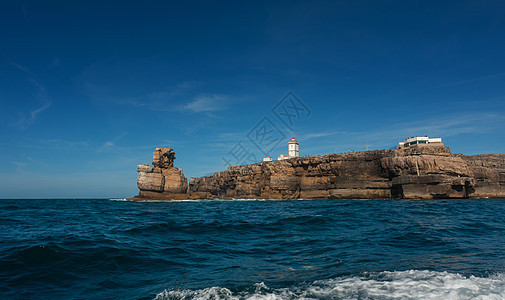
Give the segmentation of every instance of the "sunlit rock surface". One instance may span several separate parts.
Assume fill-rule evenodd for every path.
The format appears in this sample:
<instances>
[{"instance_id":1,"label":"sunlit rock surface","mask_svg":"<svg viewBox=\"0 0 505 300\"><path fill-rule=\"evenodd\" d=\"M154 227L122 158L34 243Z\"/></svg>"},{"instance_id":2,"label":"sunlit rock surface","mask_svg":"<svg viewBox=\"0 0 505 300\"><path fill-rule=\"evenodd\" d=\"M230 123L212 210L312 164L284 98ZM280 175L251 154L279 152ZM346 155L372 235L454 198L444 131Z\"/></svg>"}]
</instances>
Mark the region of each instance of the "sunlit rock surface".
<instances>
[{"instance_id":1,"label":"sunlit rock surface","mask_svg":"<svg viewBox=\"0 0 505 300\"><path fill-rule=\"evenodd\" d=\"M452 154L447 147L422 145L409 148L333 154L294 158L280 161L264 162L249 165L229 167L226 171L216 172L211 176L191 178L188 184L181 170L172 166L175 155L172 148L157 148L153 155L153 166L138 165L138 185L140 192L136 199L229 199L240 198L263 199L319 199L323 198L362 199L423 199L489 197L505 197L505 155L497 154L469 156L458 154Z\"/></svg>"},{"instance_id":2,"label":"sunlit rock surface","mask_svg":"<svg viewBox=\"0 0 505 300\"><path fill-rule=\"evenodd\" d=\"M138 196L135 196L134 199L159 199L164 200L187 199L188 187L187 181L181 169L174 167L175 154L172 148L156 148L153 154L153 166L145 165L138 165L137 170L139 173L137 181L137 185L140 191Z\"/></svg>"}]
</instances>

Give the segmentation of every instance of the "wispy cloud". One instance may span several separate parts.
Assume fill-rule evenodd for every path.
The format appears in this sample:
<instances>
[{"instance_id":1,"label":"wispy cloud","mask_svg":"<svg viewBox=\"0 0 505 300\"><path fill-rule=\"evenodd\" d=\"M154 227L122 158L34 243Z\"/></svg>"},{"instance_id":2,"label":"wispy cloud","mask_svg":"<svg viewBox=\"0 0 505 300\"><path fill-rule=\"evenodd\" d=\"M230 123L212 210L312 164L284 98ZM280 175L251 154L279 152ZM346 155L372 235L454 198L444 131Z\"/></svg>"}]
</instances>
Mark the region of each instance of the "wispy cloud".
<instances>
[{"instance_id":1,"label":"wispy cloud","mask_svg":"<svg viewBox=\"0 0 505 300\"><path fill-rule=\"evenodd\" d=\"M128 152L149 149L153 149L159 146L158 144L144 145L124 146L120 145L119 141L128 134L125 132L102 143L96 142L71 140L55 139L34 138L20 137L18 141L20 143L16 146L25 148L61 151L75 151L98 152L104 152L117 151ZM164 142L168 145L173 145L173 143Z\"/></svg>"},{"instance_id":2,"label":"wispy cloud","mask_svg":"<svg viewBox=\"0 0 505 300\"><path fill-rule=\"evenodd\" d=\"M205 147L214 151L220 151L220 153L225 151L227 152L235 145L240 142L243 144L248 143L247 131L237 131L235 132L227 132L219 133L206 140L202 141L205 143Z\"/></svg>"},{"instance_id":3,"label":"wispy cloud","mask_svg":"<svg viewBox=\"0 0 505 300\"><path fill-rule=\"evenodd\" d=\"M468 134L483 134L499 130L505 127L505 116L493 113L485 112L477 112L470 114L450 114L413 121L390 123L377 126L366 131L349 131L341 130L327 131L319 133L300 134L300 140L305 141L312 139L311 143L302 143L301 148L306 153L316 154L320 153L341 152L345 152L351 150L358 151L365 150L367 144L370 150L376 149L393 148L397 146L397 142L411 136L426 135L440 137L444 138Z\"/></svg>"},{"instance_id":4,"label":"wispy cloud","mask_svg":"<svg viewBox=\"0 0 505 300\"><path fill-rule=\"evenodd\" d=\"M113 104L130 106L138 108L142 108L158 112L170 112L183 110L184 105L180 105L184 98L190 98L203 83L196 81L186 81L173 85L163 87L153 91L138 95L131 93L126 97L117 97L117 91L111 91L111 88L103 85L103 83L96 83L91 75L86 75L91 78L82 82L83 91L91 99L95 101L113 103Z\"/></svg>"},{"instance_id":5,"label":"wispy cloud","mask_svg":"<svg viewBox=\"0 0 505 300\"><path fill-rule=\"evenodd\" d=\"M303 133L301 134L299 139L304 141L316 138L326 137L333 136L339 134L344 134L348 133L347 131L335 130L331 130L329 131L318 132L310 133Z\"/></svg>"},{"instance_id":6,"label":"wispy cloud","mask_svg":"<svg viewBox=\"0 0 505 300\"><path fill-rule=\"evenodd\" d=\"M21 161L11 161L10 164L15 165L18 171L20 171L26 168L31 168L35 166L41 166L46 167L49 165L41 161L34 159L30 156L24 156L22 153L21 155L23 156Z\"/></svg>"},{"instance_id":7,"label":"wispy cloud","mask_svg":"<svg viewBox=\"0 0 505 300\"><path fill-rule=\"evenodd\" d=\"M190 102L183 106L183 109L188 111L197 113L202 112L212 112L225 109L227 106L227 98L221 95L217 95L201 95L196 97Z\"/></svg>"},{"instance_id":8,"label":"wispy cloud","mask_svg":"<svg viewBox=\"0 0 505 300\"><path fill-rule=\"evenodd\" d=\"M19 70L27 75L27 79L34 88L35 91L33 95L38 101L42 103L40 107L33 109L28 112L20 112L18 120L14 125L20 129L25 129L32 125L40 114L51 106L52 102L47 95L45 86L40 82L36 80L34 74L27 68L14 62L11 62L11 66L12 65Z\"/></svg>"},{"instance_id":9,"label":"wispy cloud","mask_svg":"<svg viewBox=\"0 0 505 300\"><path fill-rule=\"evenodd\" d=\"M120 135L117 136L110 140L105 142L102 146L102 150L110 150L115 147L117 142L122 138L127 135L127 132L125 132Z\"/></svg>"},{"instance_id":10,"label":"wispy cloud","mask_svg":"<svg viewBox=\"0 0 505 300\"><path fill-rule=\"evenodd\" d=\"M220 94L209 94L198 92L196 89L202 86L203 83L199 82L187 81L189 82L183 82L171 87L151 92L144 95L136 96L132 96L124 98L118 98L107 96L107 91L100 87L88 81L85 85L86 93L93 99L112 103L120 105L126 105L158 112L177 112L200 113L204 113L208 116L216 116L212 113L222 110L227 109L230 103L228 96Z\"/></svg>"},{"instance_id":11,"label":"wispy cloud","mask_svg":"<svg viewBox=\"0 0 505 300\"><path fill-rule=\"evenodd\" d=\"M482 134L494 131L505 126L505 116L493 113L482 112L482 113L475 112L470 114L451 114L409 122L396 123L379 128L371 131L359 133L360 132L353 133L354 140L368 141L369 145L375 148L391 147L395 146L398 140L402 140L411 136L427 135L445 138L465 134Z\"/></svg>"},{"instance_id":12,"label":"wispy cloud","mask_svg":"<svg viewBox=\"0 0 505 300\"><path fill-rule=\"evenodd\" d=\"M27 68L21 65L16 63L17 62L10 61L10 64L19 70L33 77L34 76L32 72Z\"/></svg>"},{"instance_id":13,"label":"wispy cloud","mask_svg":"<svg viewBox=\"0 0 505 300\"><path fill-rule=\"evenodd\" d=\"M32 125L36 120L37 116L42 112L49 108L51 106L52 102L48 102L44 103L41 107L35 109L27 113L20 112L19 115L18 121L14 124L17 128L21 129L25 129Z\"/></svg>"},{"instance_id":14,"label":"wispy cloud","mask_svg":"<svg viewBox=\"0 0 505 300\"><path fill-rule=\"evenodd\" d=\"M28 162L23 162L11 161L13 162L9 162L14 165L18 168L23 168L27 166L28 164Z\"/></svg>"},{"instance_id":15,"label":"wispy cloud","mask_svg":"<svg viewBox=\"0 0 505 300\"><path fill-rule=\"evenodd\" d=\"M153 111L164 112L180 112L203 113L210 113L226 109L229 103L227 96L214 94L210 95L199 95L184 104L174 104L175 100L165 92L158 92L156 93L150 94L146 97L129 98L121 101L123 104L127 104L136 107L142 107ZM176 101L180 103L180 100Z\"/></svg>"},{"instance_id":16,"label":"wispy cloud","mask_svg":"<svg viewBox=\"0 0 505 300\"><path fill-rule=\"evenodd\" d=\"M155 100L166 100L170 99L174 97L187 95L189 93L193 91L197 88L203 84L197 81L186 81L177 84L169 89L150 93L147 96L148 99Z\"/></svg>"},{"instance_id":17,"label":"wispy cloud","mask_svg":"<svg viewBox=\"0 0 505 300\"><path fill-rule=\"evenodd\" d=\"M501 73L492 74L488 75L474 78L458 81L447 83L437 86L433 87L436 88L442 88L456 86L464 85L473 83L501 77L505 76L505 71Z\"/></svg>"}]
</instances>

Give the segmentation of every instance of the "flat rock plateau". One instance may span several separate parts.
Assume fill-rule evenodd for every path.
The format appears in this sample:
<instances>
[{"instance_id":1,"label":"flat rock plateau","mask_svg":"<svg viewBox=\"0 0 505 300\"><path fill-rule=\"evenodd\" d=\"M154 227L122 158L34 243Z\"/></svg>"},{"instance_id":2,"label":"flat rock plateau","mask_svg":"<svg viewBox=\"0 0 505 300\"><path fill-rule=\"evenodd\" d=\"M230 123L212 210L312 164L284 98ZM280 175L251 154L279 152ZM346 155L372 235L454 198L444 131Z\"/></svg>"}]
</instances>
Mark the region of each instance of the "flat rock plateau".
<instances>
[{"instance_id":1,"label":"flat rock plateau","mask_svg":"<svg viewBox=\"0 0 505 300\"><path fill-rule=\"evenodd\" d=\"M465 155L451 153L449 148L444 146L415 145L407 148L344 153L300 157L279 161L262 162L248 165L234 166L210 176L191 178L188 183L181 169L174 167L175 154L172 148L156 148L153 154L153 166L140 165L136 168L139 173L137 183L140 193L131 200L229 199L416 199L505 198L505 154Z\"/></svg>"}]
</instances>

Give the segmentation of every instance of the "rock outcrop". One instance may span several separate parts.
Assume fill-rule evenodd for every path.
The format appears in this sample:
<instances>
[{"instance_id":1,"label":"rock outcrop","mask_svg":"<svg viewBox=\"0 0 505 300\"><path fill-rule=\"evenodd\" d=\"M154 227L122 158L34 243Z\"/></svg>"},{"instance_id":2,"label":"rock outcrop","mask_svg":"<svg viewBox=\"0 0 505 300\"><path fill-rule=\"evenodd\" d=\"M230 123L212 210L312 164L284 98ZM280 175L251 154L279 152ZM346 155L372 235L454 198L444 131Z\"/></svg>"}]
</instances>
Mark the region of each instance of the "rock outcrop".
<instances>
[{"instance_id":1,"label":"rock outcrop","mask_svg":"<svg viewBox=\"0 0 505 300\"><path fill-rule=\"evenodd\" d=\"M188 189L187 179L185 178L181 169L174 167L175 154L172 148L156 148L153 154L153 166L146 165L138 165L137 170L139 174L137 181L137 185L140 191L138 196L136 196L132 199L157 199L164 200L187 199Z\"/></svg>"},{"instance_id":2,"label":"rock outcrop","mask_svg":"<svg viewBox=\"0 0 505 300\"><path fill-rule=\"evenodd\" d=\"M263 199L319 199L324 198L361 199L424 199L486 197L505 197L505 155L499 154L470 156L451 153L448 147L441 146L416 145L409 148L333 154L294 158L280 161L264 162L248 165L230 167L225 171L215 173L211 176L191 178L188 186L181 170L173 167L174 156L171 148L157 148L154 154L153 167L142 165L138 166L138 186L141 193L135 198L162 199L227 199L240 198Z\"/></svg>"},{"instance_id":3,"label":"rock outcrop","mask_svg":"<svg viewBox=\"0 0 505 300\"><path fill-rule=\"evenodd\" d=\"M458 155L468 166L474 180L474 191L468 196L479 198L505 198L505 155L499 154L488 154L486 155L475 155L471 156L465 155Z\"/></svg>"}]
</instances>

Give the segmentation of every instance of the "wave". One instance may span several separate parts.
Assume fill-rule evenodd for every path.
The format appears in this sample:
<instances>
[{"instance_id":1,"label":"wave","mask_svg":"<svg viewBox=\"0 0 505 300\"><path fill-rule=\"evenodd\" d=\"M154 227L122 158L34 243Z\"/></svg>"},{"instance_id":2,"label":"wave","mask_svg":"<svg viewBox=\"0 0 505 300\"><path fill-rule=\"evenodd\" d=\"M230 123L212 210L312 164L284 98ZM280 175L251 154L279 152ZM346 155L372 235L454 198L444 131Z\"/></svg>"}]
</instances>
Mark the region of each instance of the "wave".
<instances>
[{"instance_id":1,"label":"wave","mask_svg":"<svg viewBox=\"0 0 505 300\"><path fill-rule=\"evenodd\" d=\"M234 290L223 287L213 287L196 290L167 290L155 296L154 300L177 299L305 299L382 299L386 300L401 299L444 299L448 300L455 299L505 299L505 274L501 273L483 277L471 276L467 277L456 273L415 270L409 271L402 271L371 273L365 273L360 276L343 277L331 279L315 281L311 283L285 288L269 288L263 283L258 283L248 288L241 290Z\"/></svg>"}]
</instances>

